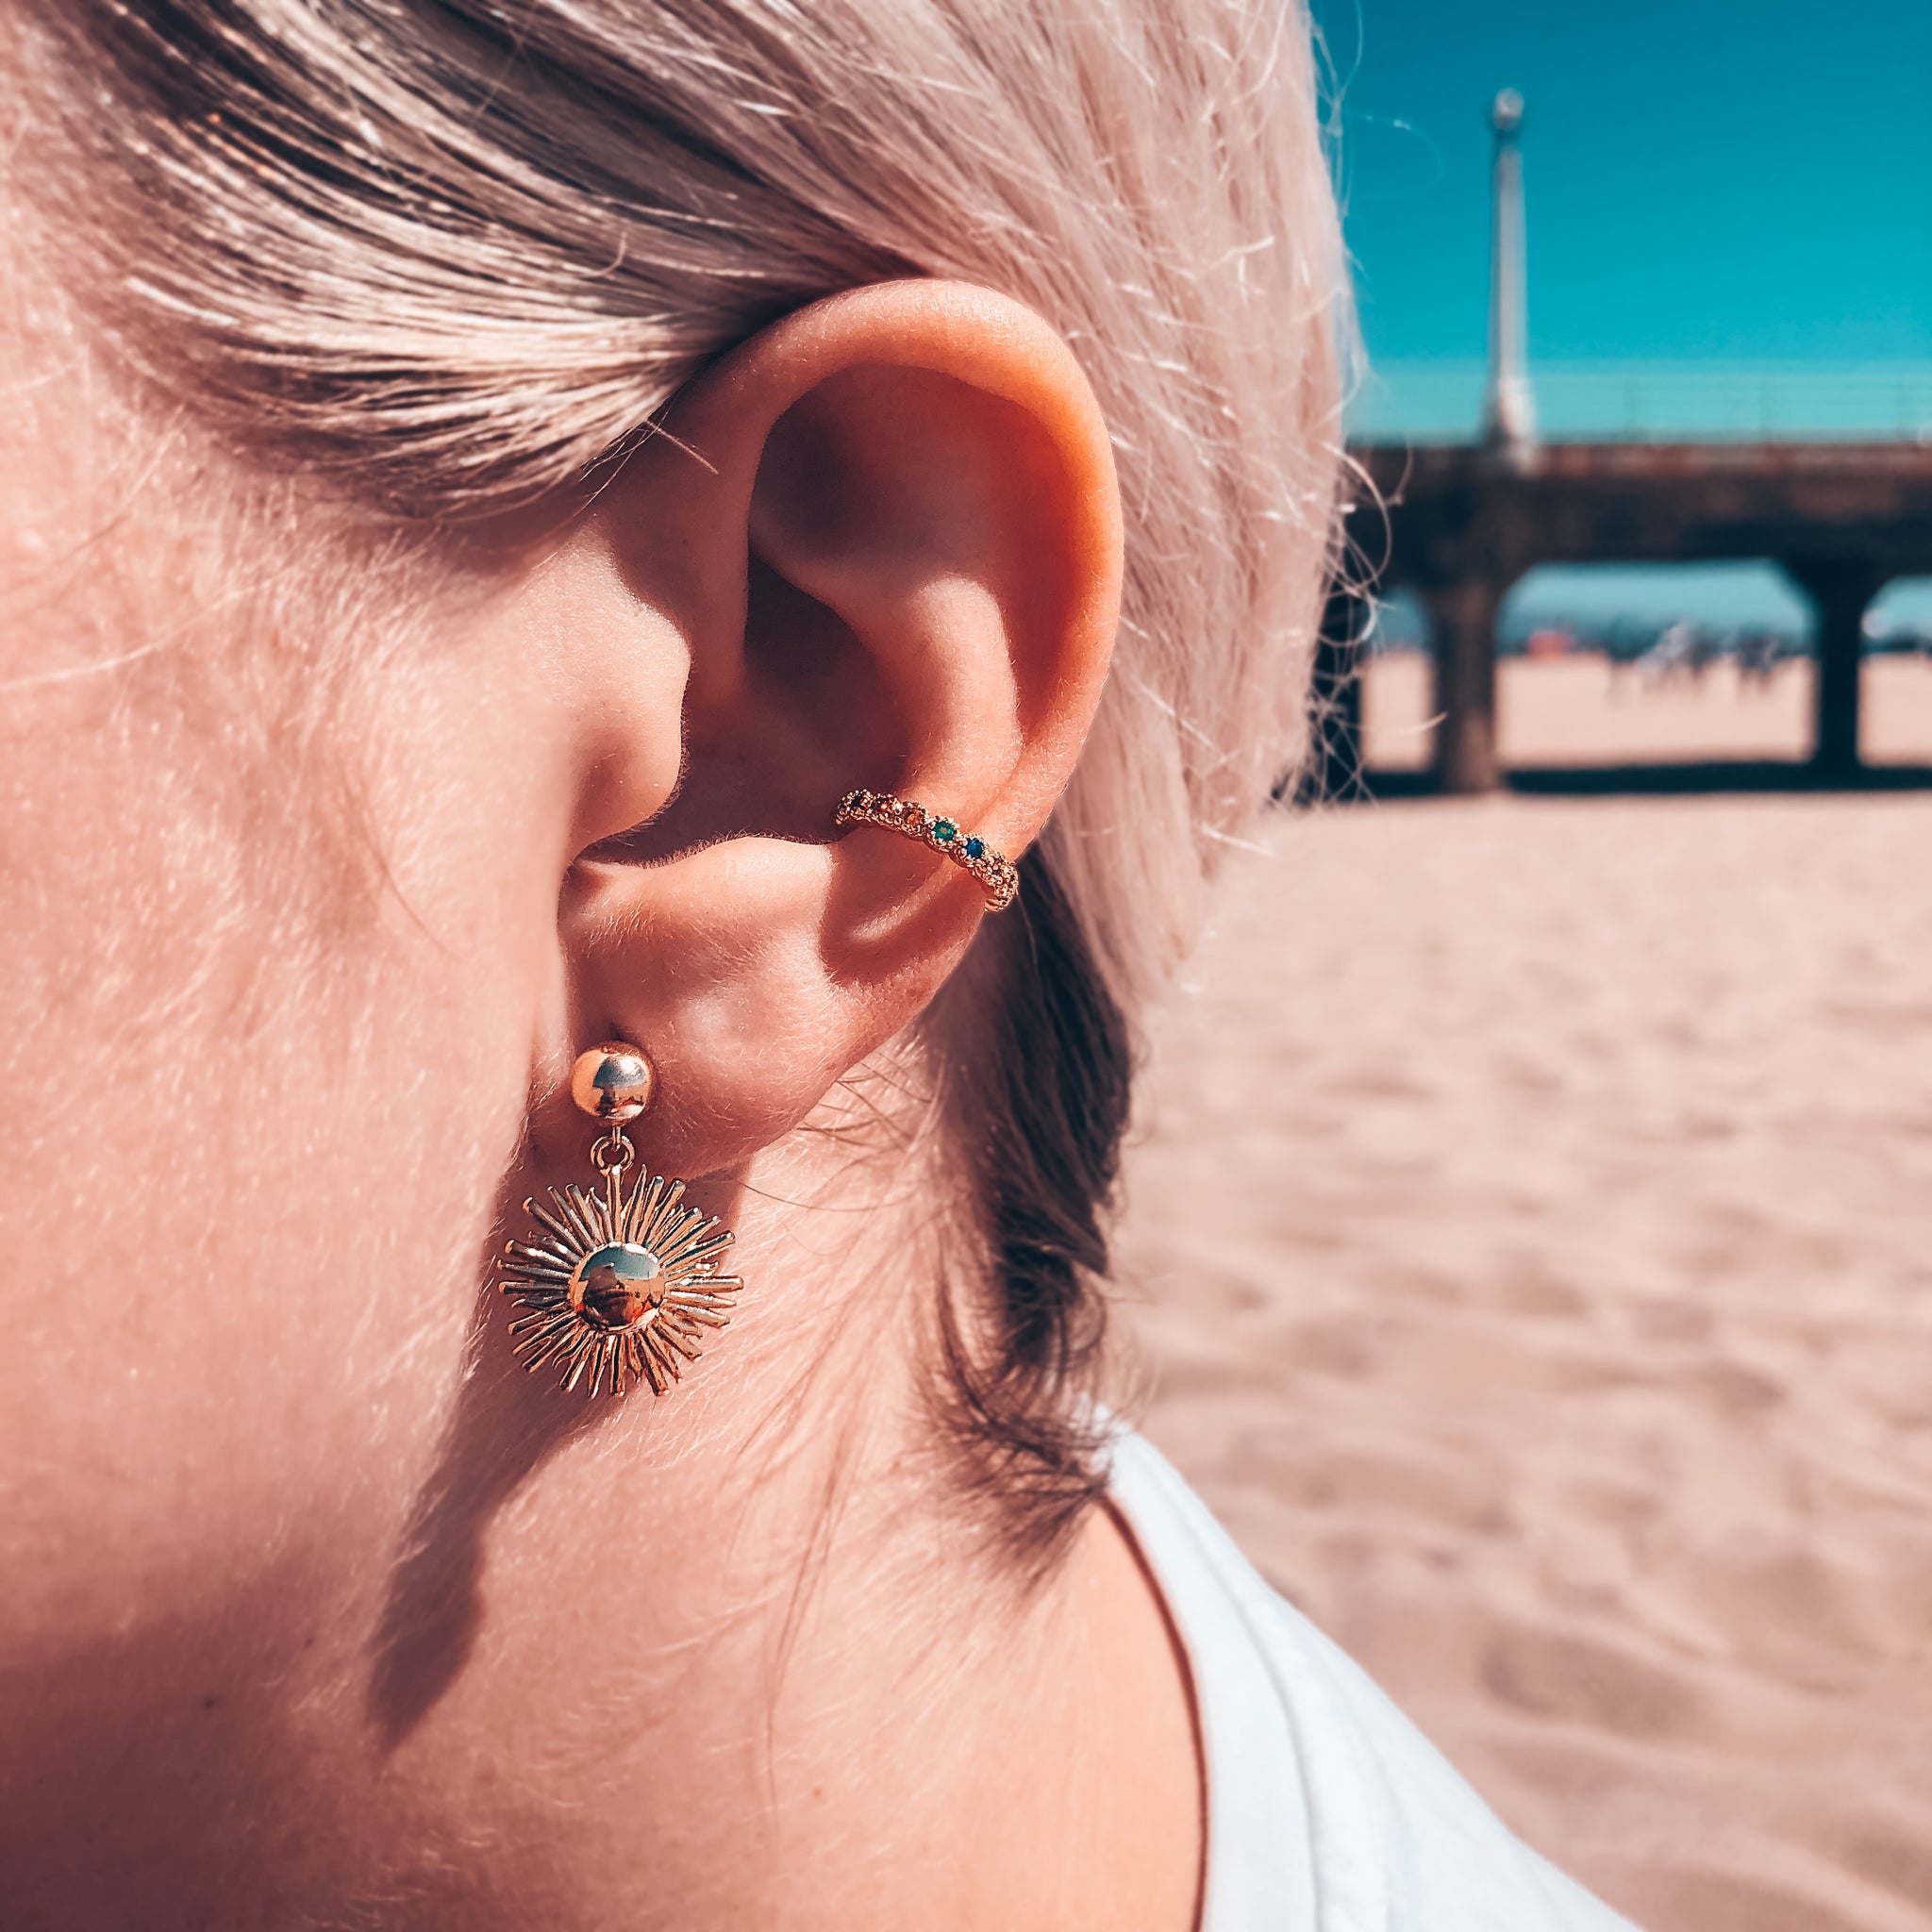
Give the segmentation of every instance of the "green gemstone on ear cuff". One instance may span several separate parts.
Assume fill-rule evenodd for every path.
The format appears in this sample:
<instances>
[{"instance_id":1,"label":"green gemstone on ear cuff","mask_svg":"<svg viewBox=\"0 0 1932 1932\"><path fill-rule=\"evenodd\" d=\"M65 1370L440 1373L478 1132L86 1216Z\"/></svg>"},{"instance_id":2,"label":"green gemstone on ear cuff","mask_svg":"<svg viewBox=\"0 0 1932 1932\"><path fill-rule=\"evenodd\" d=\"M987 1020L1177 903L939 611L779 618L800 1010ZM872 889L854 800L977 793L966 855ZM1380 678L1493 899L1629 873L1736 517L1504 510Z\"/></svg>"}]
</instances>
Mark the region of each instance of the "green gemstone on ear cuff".
<instances>
[{"instance_id":1,"label":"green gemstone on ear cuff","mask_svg":"<svg viewBox=\"0 0 1932 1932\"><path fill-rule=\"evenodd\" d=\"M941 818L935 821L932 825L933 836L941 844L951 843L958 835L958 828L952 821Z\"/></svg>"}]
</instances>

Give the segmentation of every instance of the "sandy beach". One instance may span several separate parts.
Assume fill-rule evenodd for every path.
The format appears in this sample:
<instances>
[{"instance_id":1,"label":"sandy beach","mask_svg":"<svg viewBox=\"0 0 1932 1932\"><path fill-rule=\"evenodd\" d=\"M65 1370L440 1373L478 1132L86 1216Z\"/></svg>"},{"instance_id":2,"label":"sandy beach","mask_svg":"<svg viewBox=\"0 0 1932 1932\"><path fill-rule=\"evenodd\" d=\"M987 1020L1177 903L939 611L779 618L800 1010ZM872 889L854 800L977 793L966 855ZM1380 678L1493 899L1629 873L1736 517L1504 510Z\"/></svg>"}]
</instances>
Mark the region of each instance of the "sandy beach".
<instances>
[{"instance_id":1,"label":"sandy beach","mask_svg":"<svg viewBox=\"0 0 1932 1932\"><path fill-rule=\"evenodd\" d=\"M1220 922L1158 1035L1122 1247L1127 1314L1152 1386L1145 1423L1281 1589L1365 1663L1523 1835L1657 1932L1902 1932L1932 1922L1932 796L1409 802L1278 817L1261 851L1232 865Z\"/></svg>"},{"instance_id":2,"label":"sandy beach","mask_svg":"<svg viewBox=\"0 0 1932 1932\"><path fill-rule=\"evenodd\" d=\"M1744 677L1731 660L1716 661L1696 676L1685 672L1659 685L1639 666L1619 666L1595 654L1551 660L1506 658L1498 664L1498 745L1504 763L1525 766L1618 763L1626 759L1803 758L1811 744L1814 666L1807 659L1788 660L1764 678ZM1932 762L1932 658L1917 656L1868 657L1862 668L1861 755L1873 763ZM1431 665L1421 654L1402 653L1371 659L1364 682L1365 753L1370 765L1391 771L1420 770L1430 757Z\"/></svg>"}]
</instances>

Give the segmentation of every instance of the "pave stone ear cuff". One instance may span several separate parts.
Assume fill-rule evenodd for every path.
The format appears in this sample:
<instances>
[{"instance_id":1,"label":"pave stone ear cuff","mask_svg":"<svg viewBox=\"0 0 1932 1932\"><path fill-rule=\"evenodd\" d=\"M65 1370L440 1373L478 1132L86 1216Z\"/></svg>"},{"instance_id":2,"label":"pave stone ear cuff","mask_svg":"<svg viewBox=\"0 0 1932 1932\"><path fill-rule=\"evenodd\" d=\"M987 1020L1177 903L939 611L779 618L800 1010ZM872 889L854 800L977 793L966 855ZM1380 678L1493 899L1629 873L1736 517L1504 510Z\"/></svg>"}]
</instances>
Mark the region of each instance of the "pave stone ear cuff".
<instances>
[{"instance_id":1,"label":"pave stone ear cuff","mask_svg":"<svg viewBox=\"0 0 1932 1932\"><path fill-rule=\"evenodd\" d=\"M590 1151L604 1188L571 1186L547 1191L547 1205L523 1203L535 1224L527 1238L508 1242L497 1265L501 1290L523 1312L509 1323L517 1356L532 1373L554 1366L563 1388L619 1393L628 1382L643 1381L661 1396L700 1356L699 1341L727 1324L741 1280L715 1272L734 1237L715 1220L681 1204L686 1182L638 1172L627 1191L625 1178L638 1158L624 1127L645 1112L654 1096L656 1072L641 1050L626 1042L609 1041L577 1057L570 1086L576 1107L608 1128Z\"/></svg>"},{"instance_id":2,"label":"pave stone ear cuff","mask_svg":"<svg viewBox=\"0 0 1932 1932\"><path fill-rule=\"evenodd\" d=\"M846 793L834 811L834 824L869 824L918 840L970 873L985 889L989 910L1007 910L1017 895L1020 880L1015 867L976 835L965 833L956 822L892 794L861 789Z\"/></svg>"}]
</instances>

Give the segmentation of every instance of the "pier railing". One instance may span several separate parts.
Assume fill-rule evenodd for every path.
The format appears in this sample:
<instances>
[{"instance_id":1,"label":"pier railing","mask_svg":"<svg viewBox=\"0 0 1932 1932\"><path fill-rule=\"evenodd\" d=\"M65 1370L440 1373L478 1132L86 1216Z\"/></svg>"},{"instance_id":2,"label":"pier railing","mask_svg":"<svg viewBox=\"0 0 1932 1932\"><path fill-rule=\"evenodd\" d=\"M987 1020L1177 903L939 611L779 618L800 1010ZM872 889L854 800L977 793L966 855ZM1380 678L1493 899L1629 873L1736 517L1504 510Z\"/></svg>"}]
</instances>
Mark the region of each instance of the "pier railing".
<instances>
[{"instance_id":1,"label":"pier railing","mask_svg":"<svg viewBox=\"0 0 1932 1932\"><path fill-rule=\"evenodd\" d=\"M1821 364L1795 361L1597 361L1537 362L1535 387L1538 429L1544 441L1932 440L1932 360ZM1376 364L1361 380L1347 410L1351 436L1361 441L1472 442L1478 439L1487 367L1477 359L1399 359Z\"/></svg>"}]
</instances>

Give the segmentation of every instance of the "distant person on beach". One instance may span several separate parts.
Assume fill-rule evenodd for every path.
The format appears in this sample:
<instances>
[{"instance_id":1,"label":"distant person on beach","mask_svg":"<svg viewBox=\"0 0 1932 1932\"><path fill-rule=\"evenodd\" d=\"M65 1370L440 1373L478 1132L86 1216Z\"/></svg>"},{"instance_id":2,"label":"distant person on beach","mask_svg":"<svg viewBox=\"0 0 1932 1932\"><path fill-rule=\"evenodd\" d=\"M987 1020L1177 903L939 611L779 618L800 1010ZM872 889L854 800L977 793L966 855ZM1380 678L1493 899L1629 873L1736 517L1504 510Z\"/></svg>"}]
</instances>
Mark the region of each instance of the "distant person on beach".
<instances>
[{"instance_id":1,"label":"distant person on beach","mask_svg":"<svg viewBox=\"0 0 1932 1932\"><path fill-rule=\"evenodd\" d=\"M1666 627L1639 661L1645 685L1669 687L1687 675L1693 684L1701 683L1711 654L1702 632L1690 622L1678 621Z\"/></svg>"},{"instance_id":2,"label":"distant person on beach","mask_svg":"<svg viewBox=\"0 0 1932 1932\"><path fill-rule=\"evenodd\" d=\"M1743 634L1738 641L1736 649L1740 683L1760 691L1768 690L1774 680L1781 656L1781 642L1774 632L1755 630Z\"/></svg>"},{"instance_id":3,"label":"distant person on beach","mask_svg":"<svg viewBox=\"0 0 1932 1932\"><path fill-rule=\"evenodd\" d=\"M1262 0L20 0L0 42L7 107L0 930L9 1025L0 1075L7 1241L0 1394L0 1923L28 1928L678 1928L1524 1932L1617 1922L1510 1836L1374 1687L1259 1579L1173 1471L1107 1407L1106 1235L1141 1014L1198 934L1214 869L1297 744L1338 499L1342 268L1303 15Z\"/></svg>"}]
</instances>

